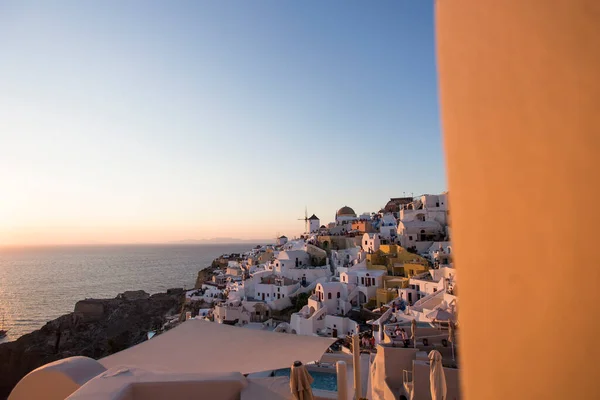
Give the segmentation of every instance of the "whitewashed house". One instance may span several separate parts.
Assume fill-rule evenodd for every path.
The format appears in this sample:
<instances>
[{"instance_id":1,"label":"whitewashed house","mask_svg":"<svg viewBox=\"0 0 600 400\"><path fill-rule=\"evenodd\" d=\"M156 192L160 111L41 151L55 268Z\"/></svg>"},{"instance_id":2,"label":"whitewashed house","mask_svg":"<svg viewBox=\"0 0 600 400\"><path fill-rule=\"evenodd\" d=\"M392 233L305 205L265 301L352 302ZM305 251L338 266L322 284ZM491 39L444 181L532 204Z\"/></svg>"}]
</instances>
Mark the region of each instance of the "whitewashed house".
<instances>
[{"instance_id":1,"label":"whitewashed house","mask_svg":"<svg viewBox=\"0 0 600 400\"><path fill-rule=\"evenodd\" d=\"M452 266L452 256L453 258L451 242L447 241L442 242L434 242L429 248L426 253L426 257L437 267Z\"/></svg>"},{"instance_id":2,"label":"whitewashed house","mask_svg":"<svg viewBox=\"0 0 600 400\"><path fill-rule=\"evenodd\" d=\"M325 308L327 314L336 315L345 315L351 310L351 306L348 300L348 286L340 282L327 282L323 283L318 283L315 289L315 293L308 298L308 307L319 311L321 308Z\"/></svg>"},{"instance_id":3,"label":"whitewashed house","mask_svg":"<svg viewBox=\"0 0 600 400\"><path fill-rule=\"evenodd\" d=\"M275 302L276 300L288 298L289 299L290 295L300 288L300 283L298 282L282 276L271 275L269 276L261 277L259 282L256 283L254 289L255 290L254 299L266 302L267 304Z\"/></svg>"},{"instance_id":4,"label":"whitewashed house","mask_svg":"<svg viewBox=\"0 0 600 400\"><path fill-rule=\"evenodd\" d=\"M416 220L408 221L401 220L398 225L397 232L400 245L405 248L416 247L418 251L423 251L429 248L434 241L438 241L445 237L445 230L439 222L435 221Z\"/></svg>"},{"instance_id":5,"label":"whitewashed house","mask_svg":"<svg viewBox=\"0 0 600 400\"><path fill-rule=\"evenodd\" d=\"M381 243L380 237L378 233L365 233L362 238L361 245L362 249L368 253L373 253L380 249L379 248Z\"/></svg>"},{"instance_id":6,"label":"whitewashed house","mask_svg":"<svg viewBox=\"0 0 600 400\"><path fill-rule=\"evenodd\" d=\"M408 288L399 289L400 298L406 301L410 304L414 304L426 297L441 291L445 291L452 294L456 285L456 271L454 268L444 267L436 269L432 269L426 272L414 276L410 278Z\"/></svg>"},{"instance_id":7,"label":"whitewashed house","mask_svg":"<svg viewBox=\"0 0 600 400\"><path fill-rule=\"evenodd\" d=\"M251 314L249 310L245 308L241 301L234 302L232 301L230 302L223 302L215 306L213 312L214 322L221 323L232 323L235 321L240 324L245 324L249 323L251 318Z\"/></svg>"},{"instance_id":8,"label":"whitewashed house","mask_svg":"<svg viewBox=\"0 0 600 400\"><path fill-rule=\"evenodd\" d=\"M360 305L365 303L372 298L376 298L377 288L383 288L383 276L387 275L387 271L383 270L372 270L364 268L353 268L348 271L340 274L340 278L341 282L347 284L349 293L348 300L353 305Z\"/></svg>"},{"instance_id":9,"label":"whitewashed house","mask_svg":"<svg viewBox=\"0 0 600 400\"><path fill-rule=\"evenodd\" d=\"M324 309L317 311L312 311L308 306L304 306L300 312L292 314L290 322L291 332L300 335L317 335L344 338L342 337L350 336L359 331L359 327L358 323L346 317L325 314Z\"/></svg>"},{"instance_id":10,"label":"whitewashed house","mask_svg":"<svg viewBox=\"0 0 600 400\"><path fill-rule=\"evenodd\" d=\"M379 232L380 238L386 241L391 242L395 242L397 235L397 221L395 217L394 217L392 213L385 213L381 219L379 226Z\"/></svg>"},{"instance_id":11,"label":"whitewashed house","mask_svg":"<svg viewBox=\"0 0 600 400\"><path fill-rule=\"evenodd\" d=\"M344 337L352 334L358 331L358 323L343 316L351 310L351 305L348 299L348 286L340 282L324 282L317 284L314 293L309 297L308 304L297 313L292 314L290 325L293 333L301 335L317 335L336 337Z\"/></svg>"}]
</instances>

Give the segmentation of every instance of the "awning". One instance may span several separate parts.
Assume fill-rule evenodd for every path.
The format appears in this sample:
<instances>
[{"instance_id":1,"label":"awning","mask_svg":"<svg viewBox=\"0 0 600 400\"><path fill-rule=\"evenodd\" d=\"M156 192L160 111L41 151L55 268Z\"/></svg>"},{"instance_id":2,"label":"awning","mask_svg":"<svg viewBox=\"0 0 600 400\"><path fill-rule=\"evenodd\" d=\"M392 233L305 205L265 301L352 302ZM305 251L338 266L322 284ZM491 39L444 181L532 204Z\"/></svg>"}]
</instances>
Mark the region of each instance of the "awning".
<instances>
[{"instance_id":1,"label":"awning","mask_svg":"<svg viewBox=\"0 0 600 400\"><path fill-rule=\"evenodd\" d=\"M453 321L456 317L451 313L445 310L439 309L439 308L434 310L426 315L427 317L428 318L439 321Z\"/></svg>"},{"instance_id":2,"label":"awning","mask_svg":"<svg viewBox=\"0 0 600 400\"><path fill-rule=\"evenodd\" d=\"M190 319L177 327L140 344L99 360L101 364L107 368L119 366L133 366L146 369L185 373L212 373L239 372L243 374L290 367L296 360L306 363L319 360L335 339L248 329L195 319Z\"/></svg>"}]
</instances>

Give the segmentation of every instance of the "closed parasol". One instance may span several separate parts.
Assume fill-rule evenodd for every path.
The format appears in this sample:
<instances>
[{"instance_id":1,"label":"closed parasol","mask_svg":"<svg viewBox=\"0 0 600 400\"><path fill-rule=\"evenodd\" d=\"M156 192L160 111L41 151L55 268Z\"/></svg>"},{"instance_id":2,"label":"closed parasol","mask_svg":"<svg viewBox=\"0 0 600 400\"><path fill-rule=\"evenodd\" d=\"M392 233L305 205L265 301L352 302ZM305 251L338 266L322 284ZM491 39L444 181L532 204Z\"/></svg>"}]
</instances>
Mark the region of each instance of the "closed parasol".
<instances>
[{"instance_id":1,"label":"closed parasol","mask_svg":"<svg viewBox=\"0 0 600 400\"><path fill-rule=\"evenodd\" d=\"M430 366L430 386L431 396L432 400L447 400L447 389L445 375L442 363L442 357L440 353L436 350L432 350L429 354Z\"/></svg>"},{"instance_id":2,"label":"closed parasol","mask_svg":"<svg viewBox=\"0 0 600 400\"><path fill-rule=\"evenodd\" d=\"M308 372L305 366L301 362L295 361L291 369L290 378L290 389L295 399L300 400L312 400L314 399L311 386L313 379L311 375Z\"/></svg>"}]
</instances>

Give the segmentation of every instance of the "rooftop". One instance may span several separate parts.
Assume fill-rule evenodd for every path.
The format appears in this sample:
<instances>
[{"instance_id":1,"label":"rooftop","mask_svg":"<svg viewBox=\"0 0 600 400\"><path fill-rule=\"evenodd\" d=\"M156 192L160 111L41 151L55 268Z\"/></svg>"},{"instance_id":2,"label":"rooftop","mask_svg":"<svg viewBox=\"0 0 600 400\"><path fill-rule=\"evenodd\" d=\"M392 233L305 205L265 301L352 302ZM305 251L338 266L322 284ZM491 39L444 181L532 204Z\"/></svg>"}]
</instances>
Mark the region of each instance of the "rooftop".
<instances>
[{"instance_id":1,"label":"rooftop","mask_svg":"<svg viewBox=\"0 0 600 400\"><path fill-rule=\"evenodd\" d=\"M351 208L347 206L344 206L337 211L336 215L339 216L349 216L356 217L356 215L355 211Z\"/></svg>"},{"instance_id":2,"label":"rooftop","mask_svg":"<svg viewBox=\"0 0 600 400\"><path fill-rule=\"evenodd\" d=\"M293 280L286 277L279 277L275 275L271 275L266 277L261 277L261 284L276 284L276 283L281 281L284 286L289 286L295 284L299 282Z\"/></svg>"}]
</instances>

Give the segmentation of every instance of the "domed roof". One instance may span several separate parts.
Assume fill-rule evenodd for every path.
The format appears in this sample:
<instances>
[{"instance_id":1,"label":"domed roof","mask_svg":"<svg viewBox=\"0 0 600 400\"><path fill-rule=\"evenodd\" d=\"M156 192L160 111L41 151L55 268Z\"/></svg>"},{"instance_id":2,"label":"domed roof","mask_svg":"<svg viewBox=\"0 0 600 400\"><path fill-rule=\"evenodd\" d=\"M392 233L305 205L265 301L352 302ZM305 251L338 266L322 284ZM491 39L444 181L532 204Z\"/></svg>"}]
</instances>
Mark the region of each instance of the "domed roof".
<instances>
[{"instance_id":1,"label":"domed roof","mask_svg":"<svg viewBox=\"0 0 600 400\"><path fill-rule=\"evenodd\" d=\"M353 209L347 206L343 206L345 207L340 208L337 213L338 216L351 216L356 217L356 214Z\"/></svg>"},{"instance_id":2,"label":"domed roof","mask_svg":"<svg viewBox=\"0 0 600 400\"><path fill-rule=\"evenodd\" d=\"M394 200L390 200L386 205L384 209L384 211L389 212L399 212L400 208L399 204L395 201Z\"/></svg>"}]
</instances>

